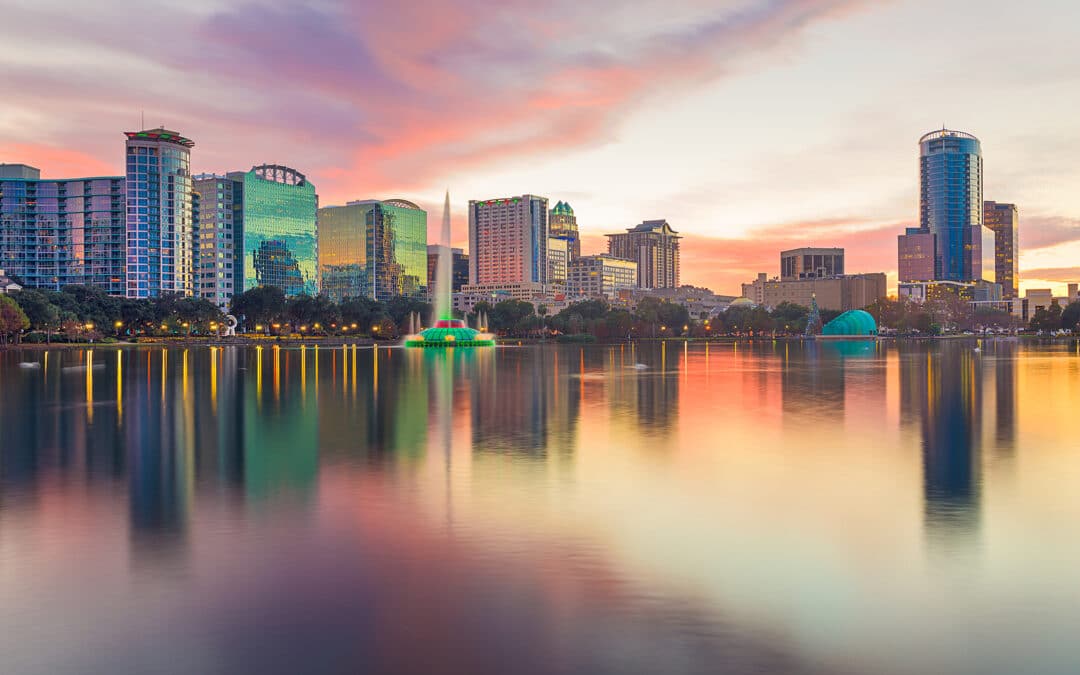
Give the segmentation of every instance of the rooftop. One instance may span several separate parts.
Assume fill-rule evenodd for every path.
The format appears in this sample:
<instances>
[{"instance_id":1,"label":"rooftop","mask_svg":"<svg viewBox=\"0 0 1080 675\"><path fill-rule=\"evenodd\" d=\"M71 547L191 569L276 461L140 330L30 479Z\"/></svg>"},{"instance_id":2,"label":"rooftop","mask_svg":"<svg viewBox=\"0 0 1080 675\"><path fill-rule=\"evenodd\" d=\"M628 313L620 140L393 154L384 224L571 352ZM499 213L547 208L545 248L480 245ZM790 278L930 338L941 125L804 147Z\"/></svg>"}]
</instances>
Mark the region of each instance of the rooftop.
<instances>
[{"instance_id":1,"label":"rooftop","mask_svg":"<svg viewBox=\"0 0 1080 675\"><path fill-rule=\"evenodd\" d=\"M956 130L951 130L943 128L924 134L919 140L920 144L927 141L936 140L942 138L956 138L979 141L979 139L973 135L968 133Z\"/></svg>"},{"instance_id":2,"label":"rooftop","mask_svg":"<svg viewBox=\"0 0 1080 675\"><path fill-rule=\"evenodd\" d=\"M124 132L129 140L144 141L160 141L172 143L188 148L194 147L194 141L182 136L177 132L159 127L160 128L133 132Z\"/></svg>"}]
</instances>

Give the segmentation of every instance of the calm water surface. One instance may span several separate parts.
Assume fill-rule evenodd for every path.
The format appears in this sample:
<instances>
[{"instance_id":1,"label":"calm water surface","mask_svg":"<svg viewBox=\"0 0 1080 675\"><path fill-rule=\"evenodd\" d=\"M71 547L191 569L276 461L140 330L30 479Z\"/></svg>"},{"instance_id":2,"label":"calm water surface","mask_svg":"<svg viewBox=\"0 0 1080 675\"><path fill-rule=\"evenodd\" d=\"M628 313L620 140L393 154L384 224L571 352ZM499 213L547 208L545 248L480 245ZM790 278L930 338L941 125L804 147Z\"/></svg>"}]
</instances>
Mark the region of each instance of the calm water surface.
<instances>
[{"instance_id":1,"label":"calm water surface","mask_svg":"<svg viewBox=\"0 0 1080 675\"><path fill-rule=\"evenodd\" d=\"M1043 347L1007 341L926 345L764 343L736 345L529 347L431 353L397 349L151 348L0 352L0 670L5 673L883 673L1080 673L1080 357L1075 343Z\"/></svg>"}]
</instances>

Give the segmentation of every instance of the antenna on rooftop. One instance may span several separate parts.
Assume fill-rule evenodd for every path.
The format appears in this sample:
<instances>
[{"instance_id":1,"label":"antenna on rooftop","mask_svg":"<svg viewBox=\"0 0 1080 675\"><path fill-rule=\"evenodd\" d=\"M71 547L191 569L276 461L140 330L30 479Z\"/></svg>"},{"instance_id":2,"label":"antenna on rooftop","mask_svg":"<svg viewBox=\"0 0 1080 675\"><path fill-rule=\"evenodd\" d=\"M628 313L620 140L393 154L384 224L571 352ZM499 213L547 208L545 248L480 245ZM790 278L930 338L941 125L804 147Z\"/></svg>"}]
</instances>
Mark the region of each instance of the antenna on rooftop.
<instances>
[{"instance_id":1,"label":"antenna on rooftop","mask_svg":"<svg viewBox=\"0 0 1080 675\"><path fill-rule=\"evenodd\" d=\"M145 125L145 111L141 109L140 113L141 117L141 124L140 129L143 130L146 128Z\"/></svg>"}]
</instances>

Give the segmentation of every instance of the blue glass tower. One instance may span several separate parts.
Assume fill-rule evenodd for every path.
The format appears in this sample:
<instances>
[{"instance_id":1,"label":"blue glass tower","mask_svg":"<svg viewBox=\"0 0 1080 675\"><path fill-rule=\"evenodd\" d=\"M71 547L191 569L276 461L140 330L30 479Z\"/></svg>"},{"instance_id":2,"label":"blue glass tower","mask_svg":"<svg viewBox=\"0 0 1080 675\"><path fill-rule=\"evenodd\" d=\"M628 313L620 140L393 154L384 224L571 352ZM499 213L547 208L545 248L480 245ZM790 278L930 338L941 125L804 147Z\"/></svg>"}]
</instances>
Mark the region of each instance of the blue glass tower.
<instances>
[{"instance_id":1,"label":"blue glass tower","mask_svg":"<svg viewBox=\"0 0 1080 675\"><path fill-rule=\"evenodd\" d=\"M935 235L934 279L961 282L975 281L982 277L983 215L983 167L980 142L975 136L959 131L943 129L924 135L920 140L920 231Z\"/></svg>"}]
</instances>

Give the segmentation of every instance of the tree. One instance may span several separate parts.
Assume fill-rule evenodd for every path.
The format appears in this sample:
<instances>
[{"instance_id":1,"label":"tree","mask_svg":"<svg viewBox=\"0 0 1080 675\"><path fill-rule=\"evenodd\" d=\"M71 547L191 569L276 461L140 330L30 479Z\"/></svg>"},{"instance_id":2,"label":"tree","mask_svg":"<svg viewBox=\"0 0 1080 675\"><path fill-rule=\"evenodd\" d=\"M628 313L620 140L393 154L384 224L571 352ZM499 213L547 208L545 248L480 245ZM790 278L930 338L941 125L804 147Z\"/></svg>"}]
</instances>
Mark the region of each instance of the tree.
<instances>
[{"instance_id":1,"label":"tree","mask_svg":"<svg viewBox=\"0 0 1080 675\"><path fill-rule=\"evenodd\" d=\"M245 327L251 327L257 324L268 324L283 314L286 307L284 292L280 288L273 286L259 286L234 297L231 304L231 313L245 320Z\"/></svg>"},{"instance_id":2,"label":"tree","mask_svg":"<svg viewBox=\"0 0 1080 675\"><path fill-rule=\"evenodd\" d=\"M6 294L0 294L0 345L5 344L13 337L18 342L22 331L27 329L30 325L27 315L15 300Z\"/></svg>"},{"instance_id":3,"label":"tree","mask_svg":"<svg viewBox=\"0 0 1080 675\"><path fill-rule=\"evenodd\" d=\"M1074 301L1066 306L1063 310L1061 316L1061 328L1075 332L1080 322L1080 302Z\"/></svg>"},{"instance_id":4,"label":"tree","mask_svg":"<svg viewBox=\"0 0 1080 675\"><path fill-rule=\"evenodd\" d=\"M18 303L33 328L46 331L46 342L50 344L52 331L58 327L60 318L60 311L50 300L49 295L42 291L34 289L26 289L16 293L11 297Z\"/></svg>"},{"instance_id":5,"label":"tree","mask_svg":"<svg viewBox=\"0 0 1080 675\"><path fill-rule=\"evenodd\" d=\"M499 332L516 332L524 328L526 324L521 323L523 319L535 315L534 306L529 302L518 300L506 300L498 303L490 309L489 320L492 330Z\"/></svg>"}]
</instances>

